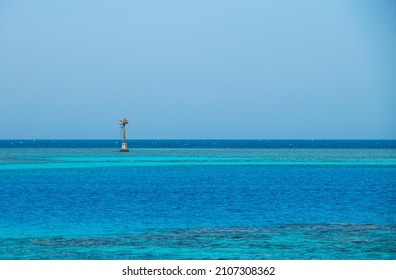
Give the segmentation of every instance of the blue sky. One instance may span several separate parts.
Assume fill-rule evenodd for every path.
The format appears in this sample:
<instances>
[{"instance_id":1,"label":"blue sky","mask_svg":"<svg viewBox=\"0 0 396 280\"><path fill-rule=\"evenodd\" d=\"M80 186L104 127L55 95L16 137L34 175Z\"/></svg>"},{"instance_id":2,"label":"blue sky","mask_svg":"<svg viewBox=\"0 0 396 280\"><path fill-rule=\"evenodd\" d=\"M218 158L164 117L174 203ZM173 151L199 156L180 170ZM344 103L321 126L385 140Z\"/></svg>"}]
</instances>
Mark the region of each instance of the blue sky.
<instances>
[{"instance_id":1,"label":"blue sky","mask_svg":"<svg viewBox=\"0 0 396 280\"><path fill-rule=\"evenodd\" d=\"M72 0L64 1L20 1L2 0L0 4L0 139L68 139L119 138L118 119L127 116L130 121L126 137L140 139L206 138L227 139L396 139L396 1L259 1L209 1L205 0L131 1Z\"/></svg>"}]
</instances>

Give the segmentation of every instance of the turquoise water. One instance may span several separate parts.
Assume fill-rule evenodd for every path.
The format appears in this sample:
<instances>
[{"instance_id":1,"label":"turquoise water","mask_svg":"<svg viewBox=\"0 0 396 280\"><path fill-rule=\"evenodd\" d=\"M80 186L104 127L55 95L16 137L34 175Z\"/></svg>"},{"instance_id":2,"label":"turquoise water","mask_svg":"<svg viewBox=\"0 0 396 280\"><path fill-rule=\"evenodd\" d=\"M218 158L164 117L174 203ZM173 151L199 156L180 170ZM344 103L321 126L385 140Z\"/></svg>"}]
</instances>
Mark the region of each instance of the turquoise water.
<instances>
[{"instance_id":1,"label":"turquoise water","mask_svg":"<svg viewBox=\"0 0 396 280\"><path fill-rule=\"evenodd\" d=\"M128 153L115 152L119 144L111 140L99 141L9 141L0 141L0 259L396 259L396 141L379 142L349 141L288 141L273 142L235 141L191 141L141 142Z\"/></svg>"}]
</instances>

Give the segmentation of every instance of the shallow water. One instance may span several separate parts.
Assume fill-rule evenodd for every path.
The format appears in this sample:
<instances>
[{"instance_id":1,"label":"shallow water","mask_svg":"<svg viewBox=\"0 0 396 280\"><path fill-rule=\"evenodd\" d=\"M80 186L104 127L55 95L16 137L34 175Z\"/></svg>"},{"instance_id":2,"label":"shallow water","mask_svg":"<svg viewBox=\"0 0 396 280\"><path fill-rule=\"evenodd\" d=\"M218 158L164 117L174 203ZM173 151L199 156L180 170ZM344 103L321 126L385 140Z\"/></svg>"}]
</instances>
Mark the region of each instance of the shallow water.
<instances>
[{"instance_id":1,"label":"shallow water","mask_svg":"<svg viewBox=\"0 0 396 280\"><path fill-rule=\"evenodd\" d=\"M350 141L344 146L339 142L320 143L323 147L307 148L304 142L302 148L268 147L254 147L235 148L223 141L214 145L221 148L206 148L211 144L186 149L184 145L170 148L131 148L130 153L116 153L113 146L97 147L98 143L69 143L70 148L62 147L45 146L45 141L33 148L12 148L0 142L0 215L0 259L396 259L396 149L392 148L393 143L367 148L367 143L357 143L354 149Z\"/></svg>"}]
</instances>

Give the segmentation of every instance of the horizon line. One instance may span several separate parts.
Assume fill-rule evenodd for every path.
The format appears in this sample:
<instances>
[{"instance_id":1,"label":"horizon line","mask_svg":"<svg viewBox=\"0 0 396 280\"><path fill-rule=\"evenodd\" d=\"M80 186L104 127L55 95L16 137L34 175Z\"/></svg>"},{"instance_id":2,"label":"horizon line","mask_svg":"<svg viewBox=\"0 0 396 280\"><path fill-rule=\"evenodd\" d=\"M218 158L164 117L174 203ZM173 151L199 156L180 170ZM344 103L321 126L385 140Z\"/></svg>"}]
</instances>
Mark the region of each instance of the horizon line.
<instances>
[{"instance_id":1,"label":"horizon line","mask_svg":"<svg viewBox=\"0 0 396 280\"><path fill-rule=\"evenodd\" d=\"M396 138L133 138L131 139L127 139L127 141L396 141ZM116 138L3 138L5 139L0 139L0 141L122 141L122 139Z\"/></svg>"}]
</instances>

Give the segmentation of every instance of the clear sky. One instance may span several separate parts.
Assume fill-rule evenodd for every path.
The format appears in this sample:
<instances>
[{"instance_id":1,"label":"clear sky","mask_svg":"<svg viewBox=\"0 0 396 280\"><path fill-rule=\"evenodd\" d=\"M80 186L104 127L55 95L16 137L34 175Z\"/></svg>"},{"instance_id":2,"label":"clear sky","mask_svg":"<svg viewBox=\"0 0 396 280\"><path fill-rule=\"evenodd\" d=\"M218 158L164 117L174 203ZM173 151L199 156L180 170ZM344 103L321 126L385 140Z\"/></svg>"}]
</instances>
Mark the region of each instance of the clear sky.
<instances>
[{"instance_id":1,"label":"clear sky","mask_svg":"<svg viewBox=\"0 0 396 280\"><path fill-rule=\"evenodd\" d=\"M127 116L131 122L127 127L127 137L141 139L171 139L175 138L200 139L365 139L396 139L396 1L334 0L330 1L200 0L137 0L71 0L63 1L41 0L0 0L0 139L68 139L119 138L118 119Z\"/></svg>"}]
</instances>

